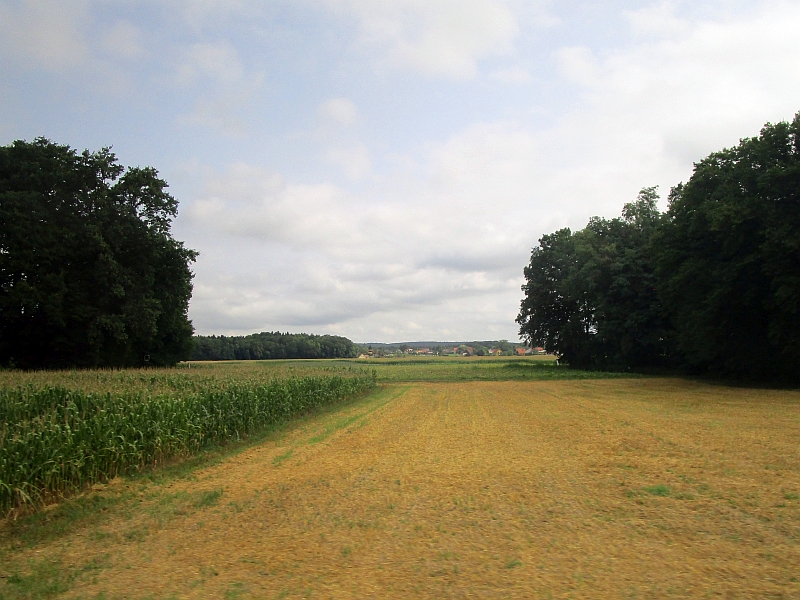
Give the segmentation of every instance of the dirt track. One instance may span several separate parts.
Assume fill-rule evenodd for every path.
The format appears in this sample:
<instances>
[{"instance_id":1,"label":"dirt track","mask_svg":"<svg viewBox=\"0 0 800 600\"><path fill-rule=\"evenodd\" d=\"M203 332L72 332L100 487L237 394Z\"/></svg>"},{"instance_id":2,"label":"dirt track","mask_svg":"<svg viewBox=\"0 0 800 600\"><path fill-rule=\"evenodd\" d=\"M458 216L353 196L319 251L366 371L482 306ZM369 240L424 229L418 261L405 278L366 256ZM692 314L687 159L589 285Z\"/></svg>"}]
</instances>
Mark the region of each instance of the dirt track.
<instances>
[{"instance_id":1,"label":"dirt track","mask_svg":"<svg viewBox=\"0 0 800 600\"><path fill-rule=\"evenodd\" d=\"M97 527L59 540L38 551L77 566L93 559L99 567L88 577L79 578L69 597L139 597L374 598L705 597L800 597L800 394L710 387L678 381L649 379L578 382L426 384L388 387L369 399L291 430L282 439L253 447L189 479L144 489L139 506Z\"/></svg>"}]
</instances>

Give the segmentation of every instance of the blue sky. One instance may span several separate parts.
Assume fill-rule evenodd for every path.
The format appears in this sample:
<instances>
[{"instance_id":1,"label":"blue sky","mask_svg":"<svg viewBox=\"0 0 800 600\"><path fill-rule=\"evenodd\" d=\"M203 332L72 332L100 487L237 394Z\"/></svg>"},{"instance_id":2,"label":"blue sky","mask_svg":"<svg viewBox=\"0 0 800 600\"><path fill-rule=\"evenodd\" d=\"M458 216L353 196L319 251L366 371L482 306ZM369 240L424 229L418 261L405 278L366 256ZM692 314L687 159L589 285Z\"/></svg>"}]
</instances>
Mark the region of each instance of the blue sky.
<instances>
[{"instance_id":1,"label":"blue sky","mask_svg":"<svg viewBox=\"0 0 800 600\"><path fill-rule=\"evenodd\" d=\"M764 123L791 119L800 108L800 1L678 1L366 0L222 1L0 0L0 144L41 136L82 149L112 145L122 164L156 166L181 204L173 234L200 252L190 313L198 333L239 334L265 330L341 334L357 341L516 339L522 270L538 238L561 227L581 228L592 215L612 217L645 186L659 185L662 194L691 175L693 162L756 133Z\"/></svg>"}]
</instances>

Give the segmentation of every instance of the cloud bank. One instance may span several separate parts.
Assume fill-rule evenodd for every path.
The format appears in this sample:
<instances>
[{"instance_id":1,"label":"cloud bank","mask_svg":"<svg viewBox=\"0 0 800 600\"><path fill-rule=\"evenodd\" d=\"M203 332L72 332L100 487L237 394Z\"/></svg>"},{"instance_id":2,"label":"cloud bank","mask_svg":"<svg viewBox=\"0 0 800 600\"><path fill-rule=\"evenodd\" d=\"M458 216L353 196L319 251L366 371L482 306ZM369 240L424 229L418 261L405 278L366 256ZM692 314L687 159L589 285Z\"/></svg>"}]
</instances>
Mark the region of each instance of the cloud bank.
<instances>
[{"instance_id":1,"label":"cloud bank","mask_svg":"<svg viewBox=\"0 0 800 600\"><path fill-rule=\"evenodd\" d=\"M10 67L0 80L5 112L0 118L0 132L7 140L44 134L82 148L112 143L128 164L156 164L182 204L175 234L200 252L190 313L199 333L248 333L261 330L330 332L360 341L515 338L523 268L540 235L562 227L582 228L591 215L614 216L645 186L659 185L662 193L691 175L692 163L757 131L766 121L789 120L800 107L800 54L796 50L800 3L769 0L751 3L628 2L624 10L614 3L594 12L577 4L484 0L425 2L418 0L313 0L276 2L188 0L168 5L134 1L112 5L88 0L72 4L0 0L0 56Z\"/></svg>"}]
</instances>

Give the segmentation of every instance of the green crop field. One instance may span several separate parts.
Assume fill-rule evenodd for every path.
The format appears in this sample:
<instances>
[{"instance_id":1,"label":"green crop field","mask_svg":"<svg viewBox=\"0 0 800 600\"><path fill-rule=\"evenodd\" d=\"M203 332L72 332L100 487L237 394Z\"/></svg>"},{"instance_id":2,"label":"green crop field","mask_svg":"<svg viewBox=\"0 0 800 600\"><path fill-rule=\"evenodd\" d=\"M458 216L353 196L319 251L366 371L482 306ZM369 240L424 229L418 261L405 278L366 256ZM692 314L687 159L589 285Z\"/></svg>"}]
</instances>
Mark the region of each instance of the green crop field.
<instances>
[{"instance_id":1,"label":"green crop field","mask_svg":"<svg viewBox=\"0 0 800 600\"><path fill-rule=\"evenodd\" d=\"M174 369L95 370L0 372L0 512L22 506L37 506L70 493L92 483L191 454L204 447L237 439L287 421L296 415L357 395L373 387L376 382L540 380L610 378L625 375L571 370L557 364L551 356L528 357L413 357L396 359L245 361L185 363Z\"/></svg>"},{"instance_id":2,"label":"green crop field","mask_svg":"<svg viewBox=\"0 0 800 600\"><path fill-rule=\"evenodd\" d=\"M521 357L451 357L447 356L357 359L294 360L201 362L186 363L181 367L191 369L225 369L233 376L237 369L269 369L277 373L300 373L325 372L331 369L354 368L366 368L375 372L378 382L490 381L576 379L602 379L636 376L628 373L614 373L571 369L558 365L554 357L545 355Z\"/></svg>"},{"instance_id":3,"label":"green crop field","mask_svg":"<svg viewBox=\"0 0 800 600\"><path fill-rule=\"evenodd\" d=\"M0 381L0 512L26 505L36 506L92 483L191 454L210 445L228 442L282 423L295 416L357 395L375 387L374 373L362 368L328 366L311 370L282 366L269 368L240 365L216 365L212 368L113 371L3 372Z\"/></svg>"}]
</instances>

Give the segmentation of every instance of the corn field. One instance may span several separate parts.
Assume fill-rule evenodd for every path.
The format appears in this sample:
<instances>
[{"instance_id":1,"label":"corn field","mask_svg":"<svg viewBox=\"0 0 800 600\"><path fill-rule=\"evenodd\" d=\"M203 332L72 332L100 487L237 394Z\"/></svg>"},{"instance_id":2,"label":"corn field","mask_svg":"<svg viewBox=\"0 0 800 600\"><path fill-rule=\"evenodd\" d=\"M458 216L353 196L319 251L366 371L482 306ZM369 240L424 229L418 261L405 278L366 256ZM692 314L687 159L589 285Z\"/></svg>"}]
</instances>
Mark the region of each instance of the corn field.
<instances>
[{"instance_id":1,"label":"corn field","mask_svg":"<svg viewBox=\"0 0 800 600\"><path fill-rule=\"evenodd\" d=\"M260 373L254 369L225 370L161 371L74 372L61 374L4 374L0 386L0 513L25 504L37 505L51 498L60 497L93 482L102 481L174 458L187 456L203 448L235 440L286 422L293 417L363 393L375 386L375 374L363 370L341 369L300 375L282 372L279 378L267 368Z\"/></svg>"}]
</instances>

